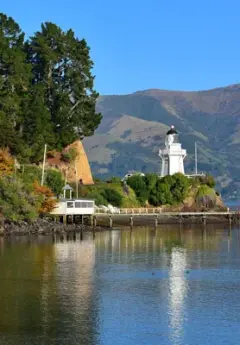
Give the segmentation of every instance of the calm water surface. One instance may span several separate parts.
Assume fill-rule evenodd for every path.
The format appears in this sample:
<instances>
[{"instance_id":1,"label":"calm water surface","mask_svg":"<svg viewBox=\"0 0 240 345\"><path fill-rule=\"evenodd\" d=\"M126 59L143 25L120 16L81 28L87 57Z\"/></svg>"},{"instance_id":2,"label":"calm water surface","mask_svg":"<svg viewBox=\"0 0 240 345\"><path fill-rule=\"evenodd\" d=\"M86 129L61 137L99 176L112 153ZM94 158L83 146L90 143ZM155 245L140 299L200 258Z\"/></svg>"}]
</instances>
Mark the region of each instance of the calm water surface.
<instances>
[{"instance_id":1,"label":"calm water surface","mask_svg":"<svg viewBox=\"0 0 240 345\"><path fill-rule=\"evenodd\" d=\"M64 239L49 237L0 239L0 345L64 344L79 345L155 345L164 344L178 345L182 344L203 345L240 344L240 229L225 229L218 226L210 226L205 229L186 227L181 229L177 226L157 229L145 228L97 233L94 241L91 234L86 233L82 242L79 237Z\"/></svg>"}]
</instances>

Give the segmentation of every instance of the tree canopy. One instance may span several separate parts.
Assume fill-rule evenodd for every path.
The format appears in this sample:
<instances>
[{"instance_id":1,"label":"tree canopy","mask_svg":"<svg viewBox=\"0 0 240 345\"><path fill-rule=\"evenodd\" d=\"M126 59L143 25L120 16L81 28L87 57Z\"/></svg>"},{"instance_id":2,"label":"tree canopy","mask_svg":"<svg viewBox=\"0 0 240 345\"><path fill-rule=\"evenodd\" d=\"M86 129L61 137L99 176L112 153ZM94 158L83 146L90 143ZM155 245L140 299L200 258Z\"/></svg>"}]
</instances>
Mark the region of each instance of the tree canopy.
<instances>
[{"instance_id":1,"label":"tree canopy","mask_svg":"<svg viewBox=\"0 0 240 345\"><path fill-rule=\"evenodd\" d=\"M0 147L8 147L12 153L36 163L41 159L45 142L51 148L60 149L77 139L92 135L100 123L102 115L95 112L95 107L98 94L94 88L94 77L92 73L93 63L90 56L90 48L85 40L77 38L72 30L64 31L54 23L48 22L42 24L39 31L27 40L19 25L11 18L0 12Z\"/></svg>"},{"instance_id":2,"label":"tree canopy","mask_svg":"<svg viewBox=\"0 0 240 345\"><path fill-rule=\"evenodd\" d=\"M186 196L188 190L189 184L189 179L185 176L179 173L170 176L170 175L160 178L155 174L146 174L145 176L135 175L131 176L127 181L128 185L134 190L137 197L141 204L144 205L148 202L154 206L158 206L166 204L172 204L182 202Z\"/></svg>"}]
</instances>

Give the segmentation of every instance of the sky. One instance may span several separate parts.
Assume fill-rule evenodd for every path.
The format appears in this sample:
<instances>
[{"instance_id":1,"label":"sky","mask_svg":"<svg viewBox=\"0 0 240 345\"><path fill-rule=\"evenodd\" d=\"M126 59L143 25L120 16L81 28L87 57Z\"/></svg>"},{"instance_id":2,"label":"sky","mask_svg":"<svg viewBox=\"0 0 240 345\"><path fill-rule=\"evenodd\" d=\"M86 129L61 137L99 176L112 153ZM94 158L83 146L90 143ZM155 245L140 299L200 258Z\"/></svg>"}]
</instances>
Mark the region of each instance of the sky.
<instances>
[{"instance_id":1,"label":"sky","mask_svg":"<svg viewBox=\"0 0 240 345\"><path fill-rule=\"evenodd\" d=\"M240 7L240 0L101 0L40 0L36 1L24 0L1 0L1 12L13 17L19 24L28 37L39 29L42 22L49 21L56 23L64 30L72 28L78 38L85 38L91 48L91 57L95 64L93 72L96 76L95 87L100 94L126 94L146 89L155 88L173 90L202 90L234 84L240 82L240 23L239 19Z\"/></svg>"}]
</instances>

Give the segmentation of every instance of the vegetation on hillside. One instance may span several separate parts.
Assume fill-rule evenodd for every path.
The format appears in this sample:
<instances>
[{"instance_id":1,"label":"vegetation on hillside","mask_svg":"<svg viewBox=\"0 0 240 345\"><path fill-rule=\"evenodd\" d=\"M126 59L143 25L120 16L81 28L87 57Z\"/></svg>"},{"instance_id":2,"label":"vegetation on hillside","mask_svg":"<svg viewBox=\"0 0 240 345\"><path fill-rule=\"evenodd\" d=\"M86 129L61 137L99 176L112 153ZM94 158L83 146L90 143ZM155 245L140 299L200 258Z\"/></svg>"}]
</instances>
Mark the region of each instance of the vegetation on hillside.
<instances>
[{"instance_id":1,"label":"vegetation on hillside","mask_svg":"<svg viewBox=\"0 0 240 345\"><path fill-rule=\"evenodd\" d=\"M6 149L0 149L0 169L1 173L0 178L0 221L32 221L42 214L47 214L52 211L56 203L54 197L54 193L57 194L63 186L64 181L60 172L53 170L47 170L46 173L45 186L40 186L41 174L41 170L37 167L25 167L24 171L18 170L14 165L14 160Z\"/></svg>"},{"instance_id":2,"label":"vegetation on hillside","mask_svg":"<svg viewBox=\"0 0 240 345\"><path fill-rule=\"evenodd\" d=\"M156 174L151 173L144 176L136 174L128 178L125 184L117 176L104 182L95 177L95 185L89 186L81 186L79 193L83 197L88 197L95 200L96 205L100 206L102 205L106 206L110 204L114 206L125 208L152 207L169 206L171 211L171 207L181 207L189 211L201 210L202 209L206 210L216 207L217 194L214 188L215 182L212 176L205 176L193 178L189 178L179 173L161 178Z\"/></svg>"},{"instance_id":3,"label":"vegetation on hillside","mask_svg":"<svg viewBox=\"0 0 240 345\"><path fill-rule=\"evenodd\" d=\"M144 206L148 203L154 206L159 206L163 205L168 204L172 205L183 201L187 194L190 183L188 178L182 174L178 173L178 174L166 176L160 179L156 174L146 174L145 176L135 175L131 176L127 181L128 185L134 190L139 201L142 206Z\"/></svg>"},{"instance_id":4,"label":"vegetation on hillside","mask_svg":"<svg viewBox=\"0 0 240 345\"><path fill-rule=\"evenodd\" d=\"M136 197L135 193L131 187L124 188L121 182L117 177L117 179L113 178L111 181L105 182L97 180L94 185L86 186L81 186L79 193L82 197L87 197L95 200L96 205L101 206L101 205L106 206L110 204L113 206L126 208L131 207L139 207L140 204ZM74 189L74 184L73 187Z\"/></svg>"},{"instance_id":5,"label":"vegetation on hillside","mask_svg":"<svg viewBox=\"0 0 240 345\"><path fill-rule=\"evenodd\" d=\"M90 57L90 49L85 40L77 38L72 30L64 31L54 23L48 22L41 24L40 30L31 37L25 41L25 35L18 24L11 18L0 12L0 147L8 147L11 154L17 157L19 162L38 162L43 157L44 144L48 144L48 149L61 149L76 140L93 134L101 120L101 114L95 112L95 105L98 94L94 88L94 77L92 73L93 63Z\"/></svg>"}]
</instances>

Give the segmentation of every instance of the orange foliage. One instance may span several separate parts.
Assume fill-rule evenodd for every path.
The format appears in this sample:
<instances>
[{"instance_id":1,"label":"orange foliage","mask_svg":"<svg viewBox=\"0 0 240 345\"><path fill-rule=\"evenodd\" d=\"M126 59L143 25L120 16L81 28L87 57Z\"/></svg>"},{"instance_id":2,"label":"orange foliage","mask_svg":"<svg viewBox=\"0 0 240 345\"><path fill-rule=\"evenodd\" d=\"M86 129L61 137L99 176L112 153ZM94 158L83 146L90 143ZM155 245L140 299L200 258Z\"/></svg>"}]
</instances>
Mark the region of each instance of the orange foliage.
<instances>
[{"instance_id":1,"label":"orange foliage","mask_svg":"<svg viewBox=\"0 0 240 345\"><path fill-rule=\"evenodd\" d=\"M14 160L10 153L8 148L1 148L0 151L0 176L10 175L13 171L14 167Z\"/></svg>"},{"instance_id":2,"label":"orange foliage","mask_svg":"<svg viewBox=\"0 0 240 345\"><path fill-rule=\"evenodd\" d=\"M33 185L35 193L43 197L43 201L42 202L39 210L37 210L41 213L49 213L55 208L56 204L56 200L54 199L53 198L54 194L53 193L49 187L39 185L39 183L35 181Z\"/></svg>"}]
</instances>

